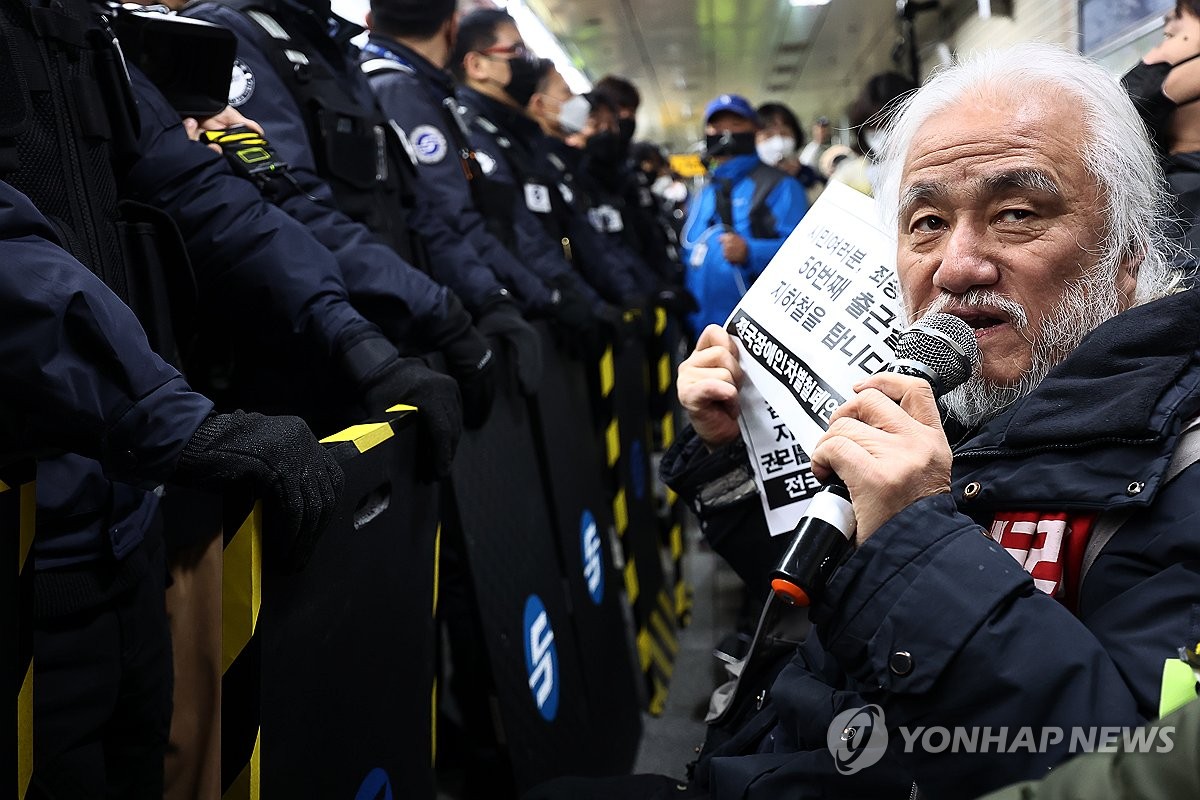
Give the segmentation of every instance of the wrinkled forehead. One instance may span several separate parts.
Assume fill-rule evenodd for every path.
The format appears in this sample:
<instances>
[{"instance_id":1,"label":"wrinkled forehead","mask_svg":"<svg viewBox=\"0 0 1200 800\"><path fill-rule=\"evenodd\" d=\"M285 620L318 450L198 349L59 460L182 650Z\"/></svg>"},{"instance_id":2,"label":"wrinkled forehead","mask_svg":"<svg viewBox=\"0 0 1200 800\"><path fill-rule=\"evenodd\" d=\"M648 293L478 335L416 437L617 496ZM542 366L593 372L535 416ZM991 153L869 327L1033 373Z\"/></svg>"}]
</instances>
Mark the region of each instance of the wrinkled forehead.
<instances>
[{"instance_id":1,"label":"wrinkled forehead","mask_svg":"<svg viewBox=\"0 0 1200 800\"><path fill-rule=\"evenodd\" d=\"M929 181L982 182L990 172L1018 172L1042 175L1061 192L1095 190L1096 182L1087 168L1087 129L1078 98L1053 83L1027 87L984 87L972 90L931 114L918 126L905 152L900 179L901 198L917 183Z\"/></svg>"}]
</instances>

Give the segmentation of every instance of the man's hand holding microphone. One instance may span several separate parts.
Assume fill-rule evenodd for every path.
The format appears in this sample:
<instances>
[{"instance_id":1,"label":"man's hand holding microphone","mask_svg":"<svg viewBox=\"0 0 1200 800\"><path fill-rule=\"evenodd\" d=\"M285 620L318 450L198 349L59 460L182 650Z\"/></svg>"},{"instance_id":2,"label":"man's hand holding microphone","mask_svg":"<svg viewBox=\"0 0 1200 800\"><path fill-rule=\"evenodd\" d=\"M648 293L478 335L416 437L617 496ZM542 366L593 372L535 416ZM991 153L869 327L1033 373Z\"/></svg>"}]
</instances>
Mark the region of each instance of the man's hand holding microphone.
<instances>
[{"instance_id":1,"label":"man's hand holding microphone","mask_svg":"<svg viewBox=\"0 0 1200 800\"><path fill-rule=\"evenodd\" d=\"M817 495L793 533L791 544L773 575L771 587L782 600L806 606L821 593L829 576L851 548L864 542L892 517L921 498L949 491L952 456L942 425L936 398L967 380L979 355L973 331L961 319L938 313L921 319L901 336L896 361L853 387L855 395L836 411L827 430L810 453L814 475L828 487ZM699 438L713 451L738 437L738 389L743 378L734 337L717 325L705 328L692 355L680 367L677 385L679 397Z\"/></svg>"}]
</instances>

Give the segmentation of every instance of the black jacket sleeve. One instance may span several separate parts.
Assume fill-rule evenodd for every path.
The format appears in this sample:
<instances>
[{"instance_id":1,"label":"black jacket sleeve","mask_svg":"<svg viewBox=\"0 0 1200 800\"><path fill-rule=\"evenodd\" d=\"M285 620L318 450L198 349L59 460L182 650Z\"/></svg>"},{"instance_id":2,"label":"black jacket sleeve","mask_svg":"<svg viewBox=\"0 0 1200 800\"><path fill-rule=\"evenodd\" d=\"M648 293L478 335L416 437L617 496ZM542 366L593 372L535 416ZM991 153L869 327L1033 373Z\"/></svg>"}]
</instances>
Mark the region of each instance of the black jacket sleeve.
<instances>
[{"instance_id":1,"label":"black jacket sleeve","mask_svg":"<svg viewBox=\"0 0 1200 800\"><path fill-rule=\"evenodd\" d=\"M183 447L211 410L211 402L190 389L182 377L151 350L136 317L99 279L58 246L50 226L23 194L0 182L0 407L0 451L8 457L48 449L72 451L101 461L110 475L132 481L165 479L173 470Z\"/></svg>"},{"instance_id":2,"label":"black jacket sleeve","mask_svg":"<svg viewBox=\"0 0 1200 800\"><path fill-rule=\"evenodd\" d=\"M178 115L143 74L130 68L141 121L140 156L122 179L122 189L129 198L163 209L176 222L191 255L202 299L207 297L209 308L223 310L227 316L254 320L254 324L296 335L316 354L336 358L361 338L381 335L352 305L336 259L301 224L265 200L253 184L235 175L218 154L187 138Z\"/></svg>"}]
</instances>

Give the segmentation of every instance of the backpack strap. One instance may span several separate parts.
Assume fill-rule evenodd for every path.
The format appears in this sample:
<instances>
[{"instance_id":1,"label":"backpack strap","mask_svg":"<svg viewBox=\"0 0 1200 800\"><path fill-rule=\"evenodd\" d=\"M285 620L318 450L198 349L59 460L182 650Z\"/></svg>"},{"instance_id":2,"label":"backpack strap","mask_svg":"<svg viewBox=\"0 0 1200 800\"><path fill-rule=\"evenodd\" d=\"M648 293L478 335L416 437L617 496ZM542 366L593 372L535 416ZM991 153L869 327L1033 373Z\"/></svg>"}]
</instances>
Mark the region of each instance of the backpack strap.
<instances>
[{"instance_id":1,"label":"backpack strap","mask_svg":"<svg viewBox=\"0 0 1200 800\"><path fill-rule=\"evenodd\" d=\"M751 231L754 238L773 239L779 236L774 216L766 201L775 189L787 176L780 169L761 163L749 174L754 186L748 214L751 224Z\"/></svg>"},{"instance_id":2,"label":"backpack strap","mask_svg":"<svg viewBox=\"0 0 1200 800\"><path fill-rule=\"evenodd\" d=\"M1085 549L1080 575L1080 589L1092 566L1102 550L1133 513L1133 509L1123 509L1102 514L1098 520ZM1200 461L1200 416L1188 422L1180 435L1160 488L1166 486L1187 468Z\"/></svg>"}]
</instances>

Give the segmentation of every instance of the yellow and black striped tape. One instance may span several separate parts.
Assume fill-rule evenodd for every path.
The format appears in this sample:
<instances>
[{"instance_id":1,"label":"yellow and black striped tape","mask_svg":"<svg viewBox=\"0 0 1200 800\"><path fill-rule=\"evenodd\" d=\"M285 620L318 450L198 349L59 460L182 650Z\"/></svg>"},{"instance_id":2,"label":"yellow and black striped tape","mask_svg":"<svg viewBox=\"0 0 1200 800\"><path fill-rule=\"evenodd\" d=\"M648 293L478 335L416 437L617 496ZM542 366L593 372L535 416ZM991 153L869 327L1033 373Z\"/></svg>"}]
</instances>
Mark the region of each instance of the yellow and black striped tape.
<instances>
[{"instance_id":1,"label":"yellow and black striped tape","mask_svg":"<svg viewBox=\"0 0 1200 800\"><path fill-rule=\"evenodd\" d=\"M258 622L262 599L262 503L257 501L231 537L227 536L224 548L222 571L222 774L223 800L259 800L261 789L261 735L259 702L260 646Z\"/></svg>"},{"instance_id":2,"label":"yellow and black striped tape","mask_svg":"<svg viewBox=\"0 0 1200 800\"><path fill-rule=\"evenodd\" d=\"M650 678L652 690L648 709L652 715L660 715L664 709L675 660L679 650L679 645L673 630L674 610L671 599L665 589L658 594L656 607L650 613L648 625L639 630L636 642L641 669Z\"/></svg>"},{"instance_id":3,"label":"yellow and black striped tape","mask_svg":"<svg viewBox=\"0 0 1200 800\"><path fill-rule=\"evenodd\" d=\"M261 793L261 732L259 703L260 645L258 622L262 601L262 506L258 501L226 540L223 558L222 597L222 774L223 800L259 800ZM351 443L361 454L393 437L394 429L388 421L352 426L321 441L327 444ZM412 406L394 406L388 413L406 413L415 410Z\"/></svg>"}]
</instances>

